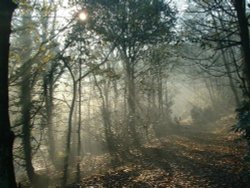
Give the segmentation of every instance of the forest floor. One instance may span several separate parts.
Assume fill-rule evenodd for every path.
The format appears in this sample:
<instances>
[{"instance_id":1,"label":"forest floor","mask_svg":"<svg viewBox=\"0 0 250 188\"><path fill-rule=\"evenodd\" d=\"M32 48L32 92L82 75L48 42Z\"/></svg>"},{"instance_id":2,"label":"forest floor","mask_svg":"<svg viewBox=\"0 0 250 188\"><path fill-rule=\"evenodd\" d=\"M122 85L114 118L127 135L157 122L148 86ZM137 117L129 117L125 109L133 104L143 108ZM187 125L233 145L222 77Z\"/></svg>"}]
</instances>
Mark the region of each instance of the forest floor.
<instances>
[{"instance_id":1,"label":"forest floor","mask_svg":"<svg viewBox=\"0 0 250 188\"><path fill-rule=\"evenodd\" d=\"M186 126L181 126L164 137L160 139L156 139L143 146L140 151L134 151L134 157L118 167L112 168L108 168L105 161L105 157L100 157L95 159L95 163L93 163L92 168L100 169L90 176L85 175L80 184L68 186L71 188L76 187L100 188L104 187L111 188L127 187L136 188L151 188L155 187L160 188L208 188L245 188L250 187L250 164L243 159L246 152L246 143L236 134L229 131L233 118L229 116L219 121L209 128L201 128Z\"/></svg>"}]
</instances>

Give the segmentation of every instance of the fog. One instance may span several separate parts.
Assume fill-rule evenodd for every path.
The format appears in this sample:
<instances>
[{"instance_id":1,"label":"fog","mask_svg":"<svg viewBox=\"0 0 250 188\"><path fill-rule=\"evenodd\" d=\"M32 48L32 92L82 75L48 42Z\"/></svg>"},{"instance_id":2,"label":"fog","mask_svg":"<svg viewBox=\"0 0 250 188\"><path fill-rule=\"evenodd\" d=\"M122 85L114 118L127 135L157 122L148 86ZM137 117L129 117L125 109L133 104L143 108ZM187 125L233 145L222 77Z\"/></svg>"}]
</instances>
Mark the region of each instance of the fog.
<instances>
[{"instance_id":1,"label":"fog","mask_svg":"<svg viewBox=\"0 0 250 188\"><path fill-rule=\"evenodd\" d=\"M249 177L241 178L249 169L249 165L243 168L245 164L243 156L248 153L249 138L243 140L241 136L247 136L249 130L244 126L248 123L249 78L245 54L238 22L235 5L227 1L162 1L158 0L136 1L46 1L20 2L12 18L12 32L10 40L9 69L9 109L11 128L15 135L13 151L16 180L22 188L75 187L222 187L245 187L250 181ZM214 177L220 173L222 177Z\"/></svg>"}]
</instances>

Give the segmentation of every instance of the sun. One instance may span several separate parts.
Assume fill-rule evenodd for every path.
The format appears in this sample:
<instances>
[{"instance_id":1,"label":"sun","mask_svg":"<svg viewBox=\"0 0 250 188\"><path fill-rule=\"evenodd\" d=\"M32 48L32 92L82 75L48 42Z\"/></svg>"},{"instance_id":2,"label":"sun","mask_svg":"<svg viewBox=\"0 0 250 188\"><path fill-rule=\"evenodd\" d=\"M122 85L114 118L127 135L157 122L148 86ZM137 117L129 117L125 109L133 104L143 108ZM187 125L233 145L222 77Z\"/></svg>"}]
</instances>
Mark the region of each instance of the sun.
<instances>
[{"instance_id":1,"label":"sun","mask_svg":"<svg viewBox=\"0 0 250 188\"><path fill-rule=\"evenodd\" d=\"M85 11L81 11L78 15L79 19L83 21L87 20L88 16L87 12Z\"/></svg>"}]
</instances>

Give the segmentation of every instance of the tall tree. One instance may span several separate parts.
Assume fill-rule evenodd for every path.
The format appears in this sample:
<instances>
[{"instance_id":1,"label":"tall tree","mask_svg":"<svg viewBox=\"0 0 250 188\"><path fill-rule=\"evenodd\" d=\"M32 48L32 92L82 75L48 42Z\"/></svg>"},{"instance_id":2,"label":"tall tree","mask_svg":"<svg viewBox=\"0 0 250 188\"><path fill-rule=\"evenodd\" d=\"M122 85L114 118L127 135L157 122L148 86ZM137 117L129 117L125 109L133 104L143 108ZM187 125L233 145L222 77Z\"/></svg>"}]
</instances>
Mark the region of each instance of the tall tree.
<instances>
[{"instance_id":1,"label":"tall tree","mask_svg":"<svg viewBox=\"0 0 250 188\"><path fill-rule=\"evenodd\" d=\"M62 187L65 187L67 183L68 177L68 173L69 161L70 163L69 158L71 150L72 131L73 123L73 115L75 108L76 99L77 95L77 81L75 77L71 66L69 62L70 58L63 58L63 61L65 66L68 70L70 74L70 76L72 80L73 89L72 94L73 94L70 106L70 110L68 120L68 125L66 143L66 148L64 160L63 175L62 183Z\"/></svg>"},{"instance_id":2,"label":"tall tree","mask_svg":"<svg viewBox=\"0 0 250 188\"><path fill-rule=\"evenodd\" d=\"M59 64L56 60L48 62L48 64L46 72L44 75L43 82L43 87L45 100L46 114L46 122L48 129L48 152L51 160L53 164L57 167L56 163L56 159L55 152L56 154L55 139L53 133L53 129L54 129L53 125L53 120L54 100L53 102L54 96L54 89L55 75ZM50 11L47 11L41 15L42 31L42 42L44 42L49 39L48 38L49 32L48 34L49 17ZM53 19L52 24L51 35L54 36L55 34L55 29L57 14L57 8L55 4L54 0L52 0L49 6L47 1L43 1L43 6L45 10L48 9L54 9L53 14Z\"/></svg>"},{"instance_id":3,"label":"tall tree","mask_svg":"<svg viewBox=\"0 0 250 188\"><path fill-rule=\"evenodd\" d=\"M246 90L245 97L247 101L248 102L244 104L241 106L242 107L237 109L238 115L238 125L236 126L236 130L239 130L243 132L247 140L248 148L247 159L250 160L250 123L249 125L250 108L249 104L250 98L250 50L249 29L249 25L248 20L246 13L246 1L244 0L236 1L238 0L233 0L233 1L237 15L238 21L238 26L240 31L239 36L240 34L240 41L242 53L244 61L244 71L243 69L245 79L246 81Z\"/></svg>"},{"instance_id":4,"label":"tall tree","mask_svg":"<svg viewBox=\"0 0 250 188\"><path fill-rule=\"evenodd\" d=\"M244 72L246 78L247 84L247 94L248 100L250 97L250 52L249 54L250 50L249 31L249 26L248 19L246 15L246 1L244 0L233 0L234 4L237 14L238 22L240 33L240 42L242 49L244 59L245 63Z\"/></svg>"},{"instance_id":5,"label":"tall tree","mask_svg":"<svg viewBox=\"0 0 250 188\"><path fill-rule=\"evenodd\" d=\"M162 0L154 0L136 1L132 0L122 1L101 1L85 1L87 8L92 14L92 16L89 21L90 28L103 37L104 40L115 44L121 56L124 63L126 78L127 102L128 108L127 119L127 123L134 145L139 145L139 138L137 133L136 122L137 113L136 110L136 100L135 69L141 53L146 47L162 42L169 42L172 35L172 29L175 23L175 10L166 2Z\"/></svg>"},{"instance_id":6,"label":"tall tree","mask_svg":"<svg viewBox=\"0 0 250 188\"><path fill-rule=\"evenodd\" d=\"M0 78L1 82L0 87L0 123L1 121L0 130L0 188L15 188L17 187L15 179L14 167L13 162L13 155L12 151L14 140L14 134L11 130L10 126L9 113L8 81L9 47L10 46L9 42L11 31L11 27L12 15L17 5L10 0L0 0L0 21L1 19L0 26Z\"/></svg>"},{"instance_id":7,"label":"tall tree","mask_svg":"<svg viewBox=\"0 0 250 188\"><path fill-rule=\"evenodd\" d=\"M20 105L21 111L22 137L22 141L26 172L30 182L33 187L46 187L48 184L46 176L42 181L40 176L36 173L32 162L33 154L32 140L33 137L32 132L34 124L32 120L36 120L34 110L35 103L33 99L35 93L38 89L37 84L37 78L39 74L34 67L36 63L36 59L32 57L32 50L35 45L33 41L33 35L29 33L27 29L23 29L20 33L22 37L18 40L22 43L20 44L23 50L20 50L20 52L22 64L20 68L21 77L20 80ZM29 28L29 24L33 21L31 16L32 12L25 10L22 19L22 24L23 28Z\"/></svg>"},{"instance_id":8,"label":"tall tree","mask_svg":"<svg viewBox=\"0 0 250 188\"><path fill-rule=\"evenodd\" d=\"M9 113L9 107L8 84L8 75L9 53L9 46L10 46L9 42L11 31L11 25L12 15L17 5L10 0L1 0L0 3L0 79L2 83L0 85L0 120L1 124L0 127L0 187L5 188L16 188L16 183L13 162L13 155L12 151L14 140L14 134L11 130L10 126Z\"/></svg>"},{"instance_id":9,"label":"tall tree","mask_svg":"<svg viewBox=\"0 0 250 188\"><path fill-rule=\"evenodd\" d=\"M240 61L236 62L238 61L234 57L241 58L239 52L239 48L241 44L239 24L238 23L237 13L232 2L234 1L224 1L226 0L218 1L214 0L210 1L204 1L192 0L189 7L188 12L192 14L186 17L187 21L183 22L192 30L192 35L189 36L192 42L198 43L202 46L204 54L209 54L203 49L209 50L212 54L209 61L201 61L202 66L205 71L212 76L227 76L230 87L235 99L235 103L239 105L240 101L238 92L241 91L237 87L236 83L240 83L241 87L243 93L247 94L247 87L245 83L247 79L246 76L242 77L242 70Z\"/></svg>"},{"instance_id":10,"label":"tall tree","mask_svg":"<svg viewBox=\"0 0 250 188\"><path fill-rule=\"evenodd\" d=\"M110 97L111 83L112 77L114 78L115 76L111 68L111 66L110 64L106 64L105 70L101 71L99 70L100 73L105 75L106 72L106 77L99 81L96 76L95 73L93 74L95 82L95 84L97 87L101 100L102 105L101 106L101 113L103 121L104 131L107 144L107 147L110 154L114 157L115 157L115 152L117 152L117 145L115 142L114 136L112 130L112 125L110 107Z\"/></svg>"}]
</instances>

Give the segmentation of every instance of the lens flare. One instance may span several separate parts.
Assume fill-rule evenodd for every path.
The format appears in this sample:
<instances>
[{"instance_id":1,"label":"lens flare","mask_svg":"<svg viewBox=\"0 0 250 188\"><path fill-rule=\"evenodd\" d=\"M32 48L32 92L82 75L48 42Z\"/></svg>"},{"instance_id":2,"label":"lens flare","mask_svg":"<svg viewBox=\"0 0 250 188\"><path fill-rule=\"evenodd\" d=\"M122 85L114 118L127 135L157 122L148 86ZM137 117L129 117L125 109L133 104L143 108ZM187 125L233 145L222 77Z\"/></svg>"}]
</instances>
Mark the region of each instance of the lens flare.
<instances>
[{"instance_id":1,"label":"lens flare","mask_svg":"<svg viewBox=\"0 0 250 188\"><path fill-rule=\"evenodd\" d=\"M88 16L86 11L81 11L78 16L80 20L84 21L87 20Z\"/></svg>"}]
</instances>

